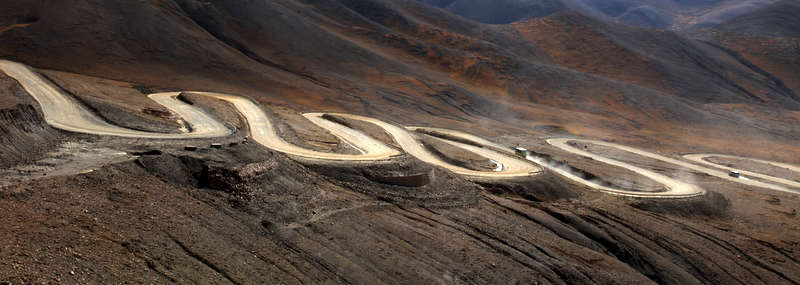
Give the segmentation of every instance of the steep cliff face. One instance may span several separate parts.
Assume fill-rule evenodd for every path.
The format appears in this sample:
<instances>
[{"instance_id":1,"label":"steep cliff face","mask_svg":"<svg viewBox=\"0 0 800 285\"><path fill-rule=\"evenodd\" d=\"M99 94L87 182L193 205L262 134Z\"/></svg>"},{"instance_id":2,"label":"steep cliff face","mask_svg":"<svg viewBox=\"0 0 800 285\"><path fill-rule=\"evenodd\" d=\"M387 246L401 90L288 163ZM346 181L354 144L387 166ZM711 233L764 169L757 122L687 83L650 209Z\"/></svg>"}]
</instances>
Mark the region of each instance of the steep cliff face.
<instances>
[{"instance_id":1,"label":"steep cliff face","mask_svg":"<svg viewBox=\"0 0 800 285\"><path fill-rule=\"evenodd\" d=\"M0 78L0 93L5 94L0 105L0 167L4 167L29 162L45 153L58 143L60 133L45 123L43 115L36 104L14 80L2 74Z\"/></svg>"}]
</instances>

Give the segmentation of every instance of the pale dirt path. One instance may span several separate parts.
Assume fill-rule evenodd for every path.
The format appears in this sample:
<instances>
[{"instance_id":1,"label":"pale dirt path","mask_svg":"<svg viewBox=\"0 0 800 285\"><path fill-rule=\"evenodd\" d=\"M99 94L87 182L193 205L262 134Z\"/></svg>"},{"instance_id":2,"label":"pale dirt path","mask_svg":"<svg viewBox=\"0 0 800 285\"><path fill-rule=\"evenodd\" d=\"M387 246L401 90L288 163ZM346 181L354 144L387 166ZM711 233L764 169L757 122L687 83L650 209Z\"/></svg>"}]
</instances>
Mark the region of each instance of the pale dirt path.
<instances>
[{"instance_id":1,"label":"pale dirt path","mask_svg":"<svg viewBox=\"0 0 800 285\"><path fill-rule=\"evenodd\" d=\"M223 137L234 132L222 122L200 109L175 99L181 92L158 93L149 95L151 99L161 104L190 124L192 128L191 132L180 134L151 133L127 129L112 125L96 116L23 64L0 59L0 69L20 83L41 105L47 123L57 128L69 131L93 134L143 138L166 139ZM351 155L327 153L310 150L293 145L280 138L266 113L263 109L251 100L238 96L205 92L191 92L227 101L232 104L248 122L253 139L266 147L296 156L328 160L363 161L388 159L402 153L361 132L321 118L324 113L309 113L304 115L308 120L328 130L344 142L348 143L362 153L358 155ZM598 161L636 171L666 186L670 191L659 193L646 193L614 189L593 184L557 169L553 170L590 186L613 194L640 197L690 197L705 194L705 189L686 183L634 166L577 149L565 144L569 140L583 141L613 147L719 177L750 185L795 193L799 192L770 184L750 180L734 179L723 172L717 171L632 148L603 142L572 139L552 139L547 141L559 148L578 154L591 157ZM403 128L374 118L345 114L338 115L372 123L385 129L405 151L425 162L446 168L456 173L468 176L501 178L520 177L541 173L543 169L536 165L487 149L445 140L441 140L457 147L474 152L498 163L500 171L475 171L448 164L426 150L409 131L416 127ZM456 131L437 128L427 128L463 138L510 153L511 150L480 137ZM744 172L750 176L767 179L800 188L800 183L750 172ZM707 164L701 157L686 157ZM798 170L795 166L781 166Z\"/></svg>"},{"instance_id":2,"label":"pale dirt path","mask_svg":"<svg viewBox=\"0 0 800 285\"><path fill-rule=\"evenodd\" d=\"M495 160L502 165L502 171L476 171L456 166L443 161L435 155L431 153L410 133L408 128L401 127L377 119L355 115L343 114L337 114L337 115L372 123L386 130L405 151L419 159L427 163L443 167L455 173L467 176L486 178L504 178L525 177L541 173L542 168L532 163L504 155L491 150L445 140L441 140L456 146L476 153L489 159ZM452 133L457 131L448 130Z\"/></svg>"},{"instance_id":3,"label":"pale dirt path","mask_svg":"<svg viewBox=\"0 0 800 285\"><path fill-rule=\"evenodd\" d=\"M590 182L571 174L567 175L569 178L593 188L612 194L631 197L654 198L678 198L693 197L703 195L708 192L699 186L687 183L638 167L622 162L608 158L573 147L567 144L570 141L576 141L601 145L615 148L681 166L706 173L707 169L691 164L641 150L611 143L599 141L579 139L560 138L558 139L550 139L546 142L563 150L580 155L590 157L597 161L631 170L647 177L665 186L668 190L665 192L656 192L652 193L622 190L601 186ZM564 170L558 170L558 172L564 174Z\"/></svg>"},{"instance_id":4,"label":"pale dirt path","mask_svg":"<svg viewBox=\"0 0 800 285\"><path fill-rule=\"evenodd\" d=\"M477 171L450 165L427 151L427 150L414 140L414 144L419 145L421 149L416 151L424 151L426 154L418 153L420 154L412 153L416 157L424 156L431 161L423 160L423 161L445 167L458 174L484 177L488 176L503 177L520 177L543 173L543 168L540 166L525 160L519 159L513 156L513 151L507 148L477 136L453 130L439 128L417 127L406 127L407 130L413 131L417 129L423 129L432 130L462 138L478 143L485 146L489 146L503 150L508 150L508 155L500 153L488 148L484 148L452 141L435 137L433 138L460 148L470 151L500 164L499 171L490 172L484 171ZM405 150L405 145L401 144Z\"/></svg>"},{"instance_id":5,"label":"pale dirt path","mask_svg":"<svg viewBox=\"0 0 800 285\"><path fill-rule=\"evenodd\" d=\"M0 60L0 69L15 79L41 104L47 123L55 127L69 131L93 134L143 138L166 139L220 137L230 135L233 131L217 119L212 117L202 110L176 99L181 92L158 93L149 95L151 99L163 105L189 123L192 128L192 132L180 134L167 134L143 132L114 126L102 120L23 64ZM321 118L324 113L309 113L304 115L308 120L328 130L344 142L348 143L362 153L357 155L327 153L310 150L288 143L279 136L265 111L253 101L239 96L207 92L190 92L230 102L248 122L252 138L257 142L271 149L293 155L314 159L354 161L384 160L403 153L361 132ZM343 116L373 123L386 129L406 151L426 162L444 167L463 175L500 178L509 177L526 176L532 173L539 173L541 169L531 164L484 149L458 144L456 145L473 151L503 165L501 172L484 172L465 169L441 161L422 147L407 130L373 118L344 114Z\"/></svg>"},{"instance_id":6,"label":"pale dirt path","mask_svg":"<svg viewBox=\"0 0 800 285\"><path fill-rule=\"evenodd\" d=\"M711 175L744 184L772 189L791 193L800 194L800 182L753 172L741 170L737 170L745 176L754 177L775 182L796 188L797 190L788 189L783 187L757 181L732 177L724 172L710 170L716 173L705 172ZM683 156L690 160L718 168L728 168L724 166L712 163L703 159L709 157L719 157L749 160L769 164L776 166L785 168L797 172L800 178L800 167L788 164L751 158L728 155L714 154L692 154Z\"/></svg>"},{"instance_id":7,"label":"pale dirt path","mask_svg":"<svg viewBox=\"0 0 800 285\"><path fill-rule=\"evenodd\" d=\"M7 74L18 81L26 91L38 101L43 111L47 123L54 127L68 131L102 135L107 135L127 137L168 139L219 137L230 135L232 131L221 122L210 116L200 109L184 103L174 98L181 93L179 92L152 94L148 97L163 105L177 115L181 117L192 126L193 131L181 134L168 134L144 132L119 127L108 123L93 114L76 101L71 99L51 83L41 77L23 64L4 60L0 60L0 68Z\"/></svg>"}]
</instances>

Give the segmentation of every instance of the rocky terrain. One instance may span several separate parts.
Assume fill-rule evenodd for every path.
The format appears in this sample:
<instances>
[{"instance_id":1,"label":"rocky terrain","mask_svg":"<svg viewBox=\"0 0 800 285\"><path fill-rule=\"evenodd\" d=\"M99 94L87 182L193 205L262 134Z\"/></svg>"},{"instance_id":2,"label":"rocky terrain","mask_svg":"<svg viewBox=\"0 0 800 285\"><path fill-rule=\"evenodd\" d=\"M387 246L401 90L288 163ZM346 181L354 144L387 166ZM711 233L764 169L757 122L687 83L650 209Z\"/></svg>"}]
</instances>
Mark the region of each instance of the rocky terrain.
<instances>
[{"instance_id":1,"label":"rocky terrain","mask_svg":"<svg viewBox=\"0 0 800 285\"><path fill-rule=\"evenodd\" d=\"M221 138L146 139L76 133L49 127L40 106L12 77L0 75L0 276L0 284L214 283L237 284L303 283L660 284L799 284L798 189L777 190L744 184L636 154L593 144L575 146L706 189L709 194L685 199L630 198L602 192L552 171L516 179L475 179L403 154L386 161L327 161L283 153L253 142L247 121L228 102L185 92L179 99L214 115L236 132ZM147 93L192 90L236 94L262 105L282 140L321 153L355 154L359 151L301 115L305 112L332 112L328 121L358 129L400 151L400 144L378 126L334 114L360 114L395 124L460 130L493 142L483 148L525 147L538 157L608 185L649 192L663 191L661 185L638 173L553 147L547 137L587 138L631 146L678 160L688 153L719 153L799 165L800 115L796 27L774 23L792 15L798 1L782 1L708 29L676 32L628 26L568 11L508 25L484 25L414 1L397 0L257 1L53 1L24 0L0 2L0 58L28 64L76 101L111 124L146 132L179 133L184 124L173 113L146 97ZM475 170L492 171L493 161L440 140L442 133L410 132L440 158ZM765 169L742 159L725 161L718 171ZM782 169L778 176L791 180L800 174Z\"/></svg>"}]
</instances>

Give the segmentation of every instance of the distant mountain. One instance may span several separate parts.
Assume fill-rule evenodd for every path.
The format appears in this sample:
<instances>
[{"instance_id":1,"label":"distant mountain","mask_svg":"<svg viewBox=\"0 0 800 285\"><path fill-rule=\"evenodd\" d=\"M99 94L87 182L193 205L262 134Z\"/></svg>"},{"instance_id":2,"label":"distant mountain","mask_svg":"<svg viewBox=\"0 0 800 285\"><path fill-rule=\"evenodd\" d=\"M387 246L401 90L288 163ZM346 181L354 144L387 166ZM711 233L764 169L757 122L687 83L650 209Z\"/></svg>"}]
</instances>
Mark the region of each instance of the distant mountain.
<instances>
[{"instance_id":1,"label":"distant mountain","mask_svg":"<svg viewBox=\"0 0 800 285\"><path fill-rule=\"evenodd\" d=\"M504 24L538 18L565 11L577 11L587 15L635 26L665 29L687 29L709 27L758 8L779 1L777 0L700 0L696 1L678 0L417 0L420 2L439 7L472 20L492 24Z\"/></svg>"},{"instance_id":2,"label":"distant mountain","mask_svg":"<svg viewBox=\"0 0 800 285\"><path fill-rule=\"evenodd\" d=\"M800 38L800 0L786 0L764 7L719 24L716 28L754 35L791 38Z\"/></svg>"},{"instance_id":3,"label":"distant mountain","mask_svg":"<svg viewBox=\"0 0 800 285\"><path fill-rule=\"evenodd\" d=\"M800 100L773 80L766 80L728 53L707 44L686 39L675 33L634 27L604 21L575 12L566 12L510 26L480 24L414 1L390 0L327 0L311 5L293 1L214 1L208 4L187 0L131 2L122 0L110 0L97 3L89 1L40 5L0 2L0 56L40 67L147 84L164 89L198 89L250 95L261 101L304 105L313 109L334 109L430 122L439 118L469 122L486 117L499 121L538 121L551 105L580 114L575 121L586 122L584 115L598 118L590 122L608 125L670 121L682 124L700 121L718 127L718 123L696 115L677 117L649 109L666 105L680 113L692 109L693 104L746 102L800 110ZM620 96L638 104L625 108L597 109ZM110 17L118 10L125 10L127 17ZM612 130L622 132L626 129L616 127ZM569 123L561 117L557 123Z\"/></svg>"},{"instance_id":4,"label":"distant mountain","mask_svg":"<svg viewBox=\"0 0 800 285\"><path fill-rule=\"evenodd\" d=\"M690 40L675 33L625 25L603 21L574 12L564 12L552 16L511 24L530 40L539 45L561 65L573 69L643 86L666 93L702 102L721 102L729 100L739 101L782 102L780 104L796 105L800 99L794 91L783 88L783 82L779 80L763 80L763 74L749 67L750 63L731 52L706 42ZM765 89L749 87L761 84Z\"/></svg>"},{"instance_id":5,"label":"distant mountain","mask_svg":"<svg viewBox=\"0 0 800 285\"><path fill-rule=\"evenodd\" d=\"M704 29L682 32L683 37L701 40L722 47L741 61L747 62L752 69L762 74L771 81L779 82L780 88L800 91L800 0L786 0L753 11L722 23L710 29Z\"/></svg>"}]
</instances>

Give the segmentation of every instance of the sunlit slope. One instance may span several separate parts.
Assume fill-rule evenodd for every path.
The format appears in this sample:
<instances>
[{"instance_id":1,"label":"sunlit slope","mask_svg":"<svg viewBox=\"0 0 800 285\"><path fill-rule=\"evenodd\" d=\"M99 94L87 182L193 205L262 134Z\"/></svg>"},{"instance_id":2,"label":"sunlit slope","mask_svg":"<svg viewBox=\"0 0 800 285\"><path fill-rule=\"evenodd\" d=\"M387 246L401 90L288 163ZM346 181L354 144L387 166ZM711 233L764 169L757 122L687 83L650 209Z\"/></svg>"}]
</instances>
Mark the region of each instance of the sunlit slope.
<instances>
[{"instance_id":1,"label":"sunlit slope","mask_svg":"<svg viewBox=\"0 0 800 285\"><path fill-rule=\"evenodd\" d=\"M468 0L417 0L417 1L435 6L476 21L495 24L505 24L539 18L566 11L574 11L597 18L635 26L675 30L710 27L768 4L778 2L778 0L698 0L690 1L668 0L641 0L635 1L617 0Z\"/></svg>"},{"instance_id":2,"label":"sunlit slope","mask_svg":"<svg viewBox=\"0 0 800 285\"><path fill-rule=\"evenodd\" d=\"M799 103L771 81L715 46L670 32L612 24L570 12L512 26L495 26L473 22L413 1L393 0L300 2L296 1L199 2L189 1L79 1L38 5L36 0L0 2L0 56L45 69L53 69L122 81L158 91L196 90L246 95L261 103L286 105L305 111L340 111L368 115L402 123L445 126L488 135L530 132L543 125L555 125L572 133L598 139L612 138L637 144L657 142L669 147L696 145L716 149L743 137L758 140L769 138L774 145L766 150L792 147L794 134L783 135L792 123L775 118L791 118ZM772 110L763 116L735 113L736 105ZM108 93L109 98L124 105L143 100ZM116 16L119 10L127 11L125 17Z\"/></svg>"},{"instance_id":3,"label":"sunlit slope","mask_svg":"<svg viewBox=\"0 0 800 285\"><path fill-rule=\"evenodd\" d=\"M800 38L800 1L796 0L785 0L753 11L726 21L714 27L714 28L752 35L770 37L795 38Z\"/></svg>"},{"instance_id":4,"label":"sunlit slope","mask_svg":"<svg viewBox=\"0 0 800 285\"><path fill-rule=\"evenodd\" d=\"M601 21L570 12L512 25L543 48L566 67L647 87L702 103L731 103L736 102L771 103L797 109L800 105L793 93L786 90L774 81L764 80L765 76L727 51L704 41L692 40L668 31L632 27Z\"/></svg>"}]
</instances>

